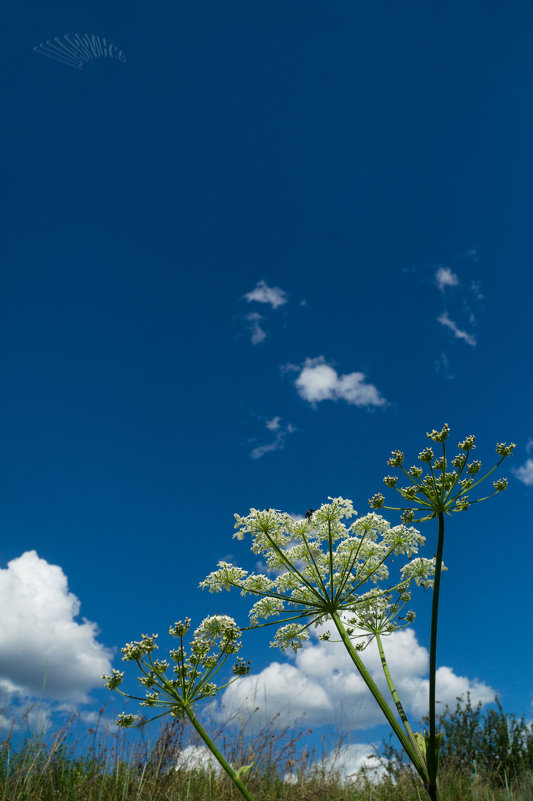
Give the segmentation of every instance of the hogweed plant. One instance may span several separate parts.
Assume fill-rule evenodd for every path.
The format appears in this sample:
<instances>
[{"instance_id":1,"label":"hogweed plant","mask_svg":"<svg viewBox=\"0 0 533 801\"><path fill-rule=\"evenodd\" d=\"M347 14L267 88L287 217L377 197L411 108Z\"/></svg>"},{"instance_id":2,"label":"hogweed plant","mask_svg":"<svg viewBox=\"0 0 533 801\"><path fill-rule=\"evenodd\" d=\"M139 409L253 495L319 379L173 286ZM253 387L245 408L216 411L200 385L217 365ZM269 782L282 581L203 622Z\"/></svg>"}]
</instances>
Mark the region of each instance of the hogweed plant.
<instances>
[{"instance_id":1,"label":"hogweed plant","mask_svg":"<svg viewBox=\"0 0 533 801\"><path fill-rule=\"evenodd\" d=\"M233 536L240 540L251 534L253 552L266 560L266 573L251 573L224 561L199 585L214 592L236 588L243 594L260 597L250 610L250 629L280 624L271 645L296 651L309 637L309 627L332 622L351 659L371 692L420 777L432 801L437 801L438 739L435 729L436 640L440 581L443 566L444 515L468 509L470 505L487 499L469 500L467 493L488 477L513 450L514 445L498 444L499 461L482 479L474 478L482 470L480 461L467 462L476 440L472 435L459 444L460 454L449 463L444 445L450 429L446 424L441 432L433 431L427 435L433 442L442 443L443 455L435 458L431 447L420 453L419 460L426 468L415 466L407 470L403 467L404 453L395 450L387 463L402 470L409 482L408 487L396 488L398 476L385 476L385 485L398 490L404 502L401 507L386 507L381 492L369 500L372 509L388 508L402 511L402 524L393 526L374 511L348 526L343 522L355 515L352 501L333 497L317 511L310 509L302 521L273 509L252 509L247 517L235 516L237 533ZM412 583L433 589L430 656L429 734L413 732L393 682L381 639L413 621L415 613L399 614L409 600ZM395 715L368 671L360 654L372 639L376 640L386 681L399 717ZM415 556L426 540L410 523L439 518L437 553L432 559ZM400 580L383 587L389 576L386 560L400 554L410 559L400 570ZM494 481L494 495L507 488L507 479ZM319 638L329 641L332 632L325 631ZM418 510L424 514L415 521Z\"/></svg>"},{"instance_id":2,"label":"hogweed plant","mask_svg":"<svg viewBox=\"0 0 533 801\"><path fill-rule=\"evenodd\" d=\"M236 770L231 767L198 720L194 708L196 703L205 698L212 698L219 691L249 672L250 663L237 656L232 668L234 678L218 687L213 680L222 669L229 658L241 649L241 632L232 618L224 615L215 615L205 619L194 633L188 657L184 647L184 640L190 629L190 618L175 623L169 630L170 635L179 641L179 647L169 651L170 661L154 659L152 654L158 647L156 643L157 635L142 635L141 641L131 642L122 648L123 661L135 662L141 675L137 678L145 693L144 698L124 692L119 689L124 677L124 672L113 669L111 675L104 675L105 686L125 697L140 702L141 706L161 711L149 720L142 719L143 723L150 722L167 714L174 718L188 718L206 745L248 801L255 801L240 778L251 766L244 766ZM121 713L116 722L119 727L128 728L139 724L139 715Z\"/></svg>"},{"instance_id":3,"label":"hogweed plant","mask_svg":"<svg viewBox=\"0 0 533 801\"><path fill-rule=\"evenodd\" d=\"M310 627L332 622L348 653L423 780L427 780L423 756L392 681L381 638L411 623L415 615L411 610L403 617L399 614L410 599L411 584L432 587L436 560L415 556L401 568L399 580L388 586L381 586L390 577L386 562L394 555L413 557L426 539L414 528L405 524L393 526L378 514L370 513L347 526L344 521L355 515L352 501L333 497L317 511L309 510L304 520L295 520L289 515L272 509L260 510L252 509L247 517L236 516L236 538L242 540L246 534L252 534L252 552L265 559L268 575L250 573L224 561L199 585L214 592L235 587L244 595L260 596L249 612L251 628L280 624L271 645L296 651L308 640ZM400 716L399 722L365 665L360 654L374 637L377 643L386 680ZM331 640L331 632L326 631L319 635L322 640ZM260 622L269 618L282 616L277 621Z\"/></svg>"},{"instance_id":4,"label":"hogweed plant","mask_svg":"<svg viewBox=\"0 0 533 801\"><path fill-rule=\"evenodd\" d=\"M436 518L438 522L438 533L432 605L429 677L429 733L416 735L418 744L423 757L427 778L424 782L429 796L434 801L438 800L438 755L441 736L436 733L436 660L438 612L445 527L445 515L465 511L474 504L484 501L507 488L507 478L496 479L493 483L493 492L482 498L471 500L468 494L492 474L505 458L513 452L515 444L498 443L495 448L500 460L482 477L477 479L483 464L478 460L469 461L471 453L475 448L475 435L470 435L458 443L459 453L452 459L446 454L446 443L450 430L446 423L440 431L434 430L426 435L432 442L442 446L442 455L435 455L432 447L426 447L418 456L419 465L413 465L407 471L404 465L404 452L393 451L387 463L390 467L399 468L407 480L407 486L397 487L399 475L387 475L383 480L386 486L397 491L404 502L400 507L386 506L382 493L375 494L369 501L371 508L402 511L401 519L406 524L412 522L418 523ZM422 514L417 519L415 513Z\"/></svg>"}]
</instances>

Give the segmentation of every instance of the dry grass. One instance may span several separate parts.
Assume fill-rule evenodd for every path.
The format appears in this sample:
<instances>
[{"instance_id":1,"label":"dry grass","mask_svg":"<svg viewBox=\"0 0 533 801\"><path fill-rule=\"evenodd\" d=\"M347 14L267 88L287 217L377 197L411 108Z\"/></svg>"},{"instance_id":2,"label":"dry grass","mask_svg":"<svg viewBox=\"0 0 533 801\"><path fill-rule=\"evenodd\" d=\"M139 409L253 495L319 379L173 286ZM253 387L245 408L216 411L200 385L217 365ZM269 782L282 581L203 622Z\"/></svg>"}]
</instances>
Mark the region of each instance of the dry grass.
<instances>
[{"instance_id":1,"label":"dry grass","mask_svg":"<svg viewBox=\"0 0 533 801\"><path fill-rule=\"evenodd\" d=\"M162 726L153 742L145 729L136 737L129 731L109 731L102 724L90 729L80 738L76 738L77 720L73 718L53 736L30 734L24 739L10 735L0 744L0 799L8 801L228 801L242 798L225 774L201 768L175 767L186 746L197 744L186 724L179 721ZM305 744L310 732L297 725L281 728L274 721L251 736L245 721L238 727L228 727L227 723L216 732L216 741L234 766L247 765L254 759L254 765L245 782L257 801L426 801L423 789L402 758L391 746L385 747L388 769L378 784L362 773L355 781L343 782L339 773L324 767L323 759L330 750L323 741L321 749L314 749ZM533 733L521 738L524 747L519 755L515 746L513 761L508 762L513 750L509 735L512 729L507 718L493 714L485 727L478 711L466 706L442 720L461 747L454 754L451 741L444 755L440 783L442 801L533 801L533 775L528 755L533 757ZM489 759L481 772L468 765L467 743L477 743L479 757L483 757L478 744L484 742ZM338 753L346 741L340 735L335 746ZM501 738L504 718L507 735L507 743ZM292 783L284 779L290 773L295 778ZM499 741L501 753L494 749ZM464 739L467 731L471 740Z\"/></svg>"}]
</instances>

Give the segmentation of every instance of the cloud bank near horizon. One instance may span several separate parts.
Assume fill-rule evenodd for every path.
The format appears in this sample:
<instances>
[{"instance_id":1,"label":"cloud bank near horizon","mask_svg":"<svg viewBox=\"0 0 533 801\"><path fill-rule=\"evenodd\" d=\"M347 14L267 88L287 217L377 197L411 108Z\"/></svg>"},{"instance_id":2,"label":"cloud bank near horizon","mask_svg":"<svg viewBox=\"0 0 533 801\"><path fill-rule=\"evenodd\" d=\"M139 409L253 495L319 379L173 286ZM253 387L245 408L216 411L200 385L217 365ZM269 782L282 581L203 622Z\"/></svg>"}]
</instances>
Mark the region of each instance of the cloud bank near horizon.
<instances>
[{"instance_id":1,"label":"cloud bank near horizon","mask_svg":"<svg viewBox=\"0 0 533 801\"><path fill-rule=\"evenodd\" d=\"M319 641L318 636L326 627L320 627L312 632L313 640L304 645L289 662L274 661L258 673L244 677L227 688L220 702L214 704L213 710L220 719L240 713L253 713L258 724L263 725L276 717L280 726L303 718L304 725L319 726L336 724L345 728L363 730L385 722L382 712L352 662L342 643ZM415 632L410 628L395 632L384 640L384 648L392 677L403 705L413 721L421 719L427 712L429 685L428 677L429 655L427 649L419 644ZM457 675L450 666L440 666L437 671L437 698L441 712L446 705L453 708L457 697L469 692L473 703L488 703L494 699L496 691L480 679ZM390 698L376 644L372 642L362 654L363 661L386 699Z\"/></svg>"},{"instance_id":2,"label":"cloud bank near horizon","mask_svg":"<svg viewBox=\"0 0 533 801\"><path fill-rule=\"evenodd\" d=\"M75 704L88 703L90 689L102 686L101 675L110 671L112 652L96 640L99 630L97 624L88 620L77 621L81 605L79 599L69 591L67 577L60 566L50 564L33 549L8 562L7 567L0 569L0 606L10 611L0 617L0 693L4 702L8 704L13 700L24 702L35 697L49 701Z\"/></svg>"}]
</instances>

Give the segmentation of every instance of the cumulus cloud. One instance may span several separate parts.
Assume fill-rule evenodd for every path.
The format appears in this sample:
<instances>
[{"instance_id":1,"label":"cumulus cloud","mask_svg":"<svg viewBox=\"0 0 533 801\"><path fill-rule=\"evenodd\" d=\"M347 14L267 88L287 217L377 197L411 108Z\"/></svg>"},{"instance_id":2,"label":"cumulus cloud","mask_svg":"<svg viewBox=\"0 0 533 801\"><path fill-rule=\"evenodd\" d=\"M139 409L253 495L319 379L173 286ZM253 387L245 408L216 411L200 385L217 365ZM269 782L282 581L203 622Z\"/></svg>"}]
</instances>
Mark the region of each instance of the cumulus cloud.
<instances>
[{"instance_id":1,"label":"cumulus cloud","mask_svg":"<svg viewBox=\"0 0 533 801\"><path fill-rule=\"evenodd\" d=\"M221 774L222 769L221 765L209 749L205 746L193 745L192 744L187 746L180 752L175 765L176 770L182 769L189 770L202 770L208 772L213 772L217 775Z\"/></svg>"},{"instance_id":2,"label":"cumulus cloud","mask_svg":"<svg viewBox=\"0 0 533 801\"><path fill-rule=\"evenodd\" d=\"M263 319L262 315L255 313L251 313L245 316L251 331L251 340L252 344L258 344L264 341L266 337L266 333L260 324Z\"/></svg>"},{"instance_id":3,"label":"cumulus cloud","mask_svg":"<svg viewBox=\"0 0 533 801\"><path fill-rule=\"evenodd\" d=\"M375 750L373 745L365 743L355 743L344 745L339 749L331 753L319 763L319 766L324 768L327 772L336 771L340 779L343 783L347 783L352 779L356 778L359 771L364 770L367 774L369 778L377 779L385 773L385 766L375 758Z\"/></svg>"},{"instance_id":4,"label":"cumulus cloud","mask_svg":"<svg viewBox=\"0 0 533 801\"><path fill-rule=\"evenodd\" d=\"M287 301L286 292L278 287L269 287L264 280L260 280L253 290L244 295L244 298L249 302L257 302L270 304L274 309L288 302Z\"/></svg>"},{"instance_id":5,"label":"cumulus cloud","mask_svg":"<svg viewBox=\"0 0 533 801\"><path fill-rule=\"evenodd\" d=\"M533 486L533 459L527 459L525 463L518 468L513 470L513 471L517 478L527 486Z\"/></svg>"},{"instance_id":6,"label":"cumulus cloud","mask_svg":"<svg viewBox=\"0 0 533 801\"><path fill-rule=\"evenodd\" d=\"M448 267L444 266L438 268L435 275L435 279L438 287L441 292L445 291L446 287L457 286L459 282L458 276Z\"/></svg>"},{"instance_id":7,"label":"cumulus cloud","mask_svg":"<svg viewBox=\"0 0 533 801\"><path fill-rule=\"evenodd\" d=\"M323 355L315 358L307 358L302 368L298 368L300 372L294 383L299 394L303 399L313 404L326 400L344 400L348 403L361 407L369 407L384 406L387 402L373 384L366 383L366 375L360 372L339 375L335 369L327 364ZM285 372L294 369L294 365L286 365Z\"/></svg>"},{"instance_id":8,"label":"cumulus cloud","mask_svg":"<svg viewBox=\"0 0 533 801\"><path fill-rule=\"evenodd\" d=\"M266 422L266 429L276 432L275 439L268 443L255 447L250 453L250 457L255 460L260 458L267 453L276 451L284 448L287 435L293 433L297 430L294 426L289 423L285 426L281 426L281 417L278 416Z\"/></svg>"},{"instance_id":9,"label":"cumulus cloud","mask_svg":"<svg viewBox=\"0 0 533 801\"><path fill-rule=\"evenodd\" d=\"M455 322L449 318L447 312L443 312L438 318L438 322L447 327L453 332L456 338L462 339L470 345L475 347L477 343L475 337L467 332L459 328Z\"/></svg>"},{"instance_id":10,"label":"cumulus cloud","mask_svg":"<svg viewBox=\"0 0 533 801\"><path fill-rule=\"evenodd\" d=\"M224 711L233 714L256 710L257 724L263 724L278 715L279 725L287 724L305 715L305 725L316 726L336 724L347 728L362 730L383 722L382 713L341 643L311 640L292 659L293 663L274 661L258 674L246 676L226 689L222 699ZM389 667L402 702L408 713L418 720L427 712L429 681L427 677L429 658L427 649L420 645L413 630L405 629L388 636L384 644ZM479 680L457 675L450 666L441 666L437 672L437 699L442 710L446 704L453 708L457 697L469 692L473 702L489 703L494 697L496 691ZM366 666L382 692L388 697L387 685L384 679L379 654L374 642L362 654ZM324 629L320 626L313 636Z\"/></svg>"},{"instance_id":11,"label":"cumulus cloud","mask_svg":"<svg viewBox=\"0 0 533 801\"><path fill-rule=\"evenodd\" d=\"M111 652L97 641L98 628L96 624L84 619L80 623L76 619L80 610L80 600L68 590L67 578L59 566L50 564L32 550L10 561L5 569L0 569L0 608L10 611L0 616L0 695L5 699L27 699L37 695L58 702L83 703L88 701L88 692L101 684L100 676L111 669Z\"/></svg>"}]
</instances>

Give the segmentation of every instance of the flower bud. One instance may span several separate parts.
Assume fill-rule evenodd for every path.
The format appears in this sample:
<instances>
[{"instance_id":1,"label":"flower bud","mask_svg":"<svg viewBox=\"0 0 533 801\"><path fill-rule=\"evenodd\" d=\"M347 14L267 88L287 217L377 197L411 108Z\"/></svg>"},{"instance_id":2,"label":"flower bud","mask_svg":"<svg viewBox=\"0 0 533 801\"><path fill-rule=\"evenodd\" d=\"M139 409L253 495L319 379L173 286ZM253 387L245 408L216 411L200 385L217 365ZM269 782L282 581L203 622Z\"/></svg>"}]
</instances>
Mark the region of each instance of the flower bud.
<instances>
[{"instance_id":1,"label":"flower bud","mask_svg":"<svg viewBox=\"0 0 533 801\"><path fill-rule=\"evenodd\" d=\"M191 620L190 618L186 618L184 622L179 621L169 628L169 634L174 637L180 637L185 636L188 632L190 626Z\"/></svg>"},{"instance_id":2,"label":"flower bud","mask_svg":"<svg viewBox=\"0 0 533 801\"><path fill-rule=\"evenodd\" d=\"M387 465L390 466L397 467L402 465L404 457L404 453L400 451L396 450L397 451L392 451L391 456L387 462Z\"/></svg>"},{"instance_id":3,"label":"flower bud","mask_svg":"<svg viewBox=\"0 0 533 801\"><path fill-rule=\"evenodd\" d=\"M499 455L503 457L507 457L512 451L516 447L515 443L510 443L509 447L505 443L497 443L496 450Z\"/></svg>"},{"instance_id":4,"label":"flower bud","mask_svg":"<svg viewBox=\"0 0 533 801\"><path fill-rule=\"evenodd\" d=\"M100 677L105 681L105 686L111 690L116 689L122 682L124 676L124 672L121 672L113 668L110 676L105 675L105 674Z\"/></svg>"},{"instance_id":5,"label":"flower bud","mask_svg":"<svg viewBox=\"0 0 533 801\"><path fill-rule=\"evenodd\" d=\"M382 507L385 499L381 493L377 493L369 500L369 504L372 509L378 509Z\"/></svg>"},{"instance_id":6,"label":"flower bud","mask_svg":"<svg viewBox=\"0 0 533 801\"><path fill-rule=\"evenodd\" d=\"M246 663L241 657L237 657L237 662L233 665L232 670L233 673L238 676L243 676L248 674L250 670L251 661L249 659Z\"/></svg>"},{"instance_id":7,"label":"flower bud","mask_svg":"<svg viewBox=\"0 0 533 801\"><path fill-rule=\"evenodd\" d=\"M398 478L397 476L384 476L383 481L388 487L393 488L394 488L397 482Z\"/></svg>"},{"instance_id":8,"label":"flower bud","mask_svg":"<svg viewBox=\"0 0 533 801\"><path fill-rule=\"evenodd\" d=\"M462 450L468 452L472 449L476 447L474 443L475 443L475 435L468 435L463 442L458 443L458 447Z\"/></svg>"},{"instance_id":9,"label":"flower bud","mask_svg":"<svg viewBox=\"0 0 533 801\"><path fill-rule=\"evenodd\" d=\"M508 479L506 478L501 478L493 482L493 485L496 491L498 492L502 491L506 489L508 485Z\"/></svg>"},{"instance_id":10,"label":"flower bud","mask_svg":"<svg viewBox=\"0 0 533 801\"><path fill-rule=\"evenodd\" d=\"M419 454L418 459L423 462L425 463L429 463L433 457L434 454L432 449L429 447L427 447Z\"/></svg>"},{"instance_id":11,"label":"flower bud","mask_svg":"<svg viewBox=\"0 0 533 801\"><path fill-rule=\"evenodd\" d=\"M435 442L444 442L447 437L448 437L450 429L448 424L446 422L440 432L438 432L434 429L431 433L427 433L426 436L431 439Z\"/></svg>"}]
</instances>

